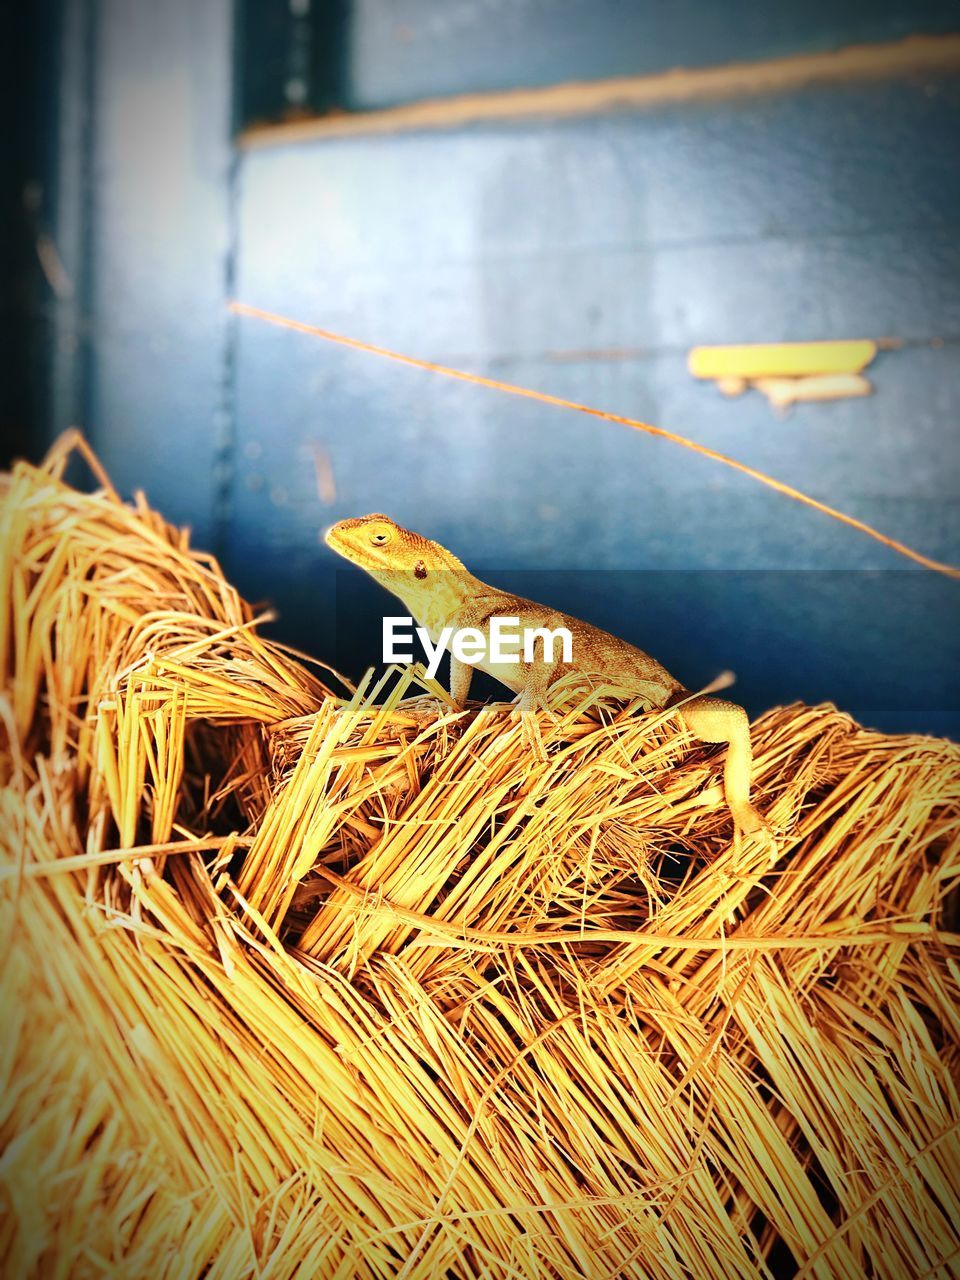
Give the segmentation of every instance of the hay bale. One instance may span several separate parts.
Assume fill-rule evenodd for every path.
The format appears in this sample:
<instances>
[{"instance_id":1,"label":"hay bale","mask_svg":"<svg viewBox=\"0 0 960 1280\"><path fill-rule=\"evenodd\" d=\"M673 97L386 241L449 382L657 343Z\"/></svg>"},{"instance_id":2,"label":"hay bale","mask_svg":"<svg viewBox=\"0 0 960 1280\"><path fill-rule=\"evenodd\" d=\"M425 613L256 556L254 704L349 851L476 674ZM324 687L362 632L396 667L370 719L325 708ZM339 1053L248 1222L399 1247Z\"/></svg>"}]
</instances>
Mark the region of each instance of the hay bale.
<instances>
[{"instance_id":1,"label":"hay bale","mask_svg":"<svg viewBox=\"0 0 960 1280\"><path fill-rule=\"evenodd\" d=\"M693 744L670 713L651 716L562 689L560 724L544 726L550 759L531 761L499 705L425 724L412 711L413 675L340 699L289 654L258 636L253 614L206 559L141 502L126 508L109 488L83 495L62 481L67 444L42 469L19 465L2 486L0 910L3 944L0 1258L8 1276L590 1277L941 1276L960 1274L957 937L944 924L944 904L960 873L960 748L945 740L869 733L830 706L776 708L753 726L757 797L778 831L776 842L735 846L714 753Z\"/></svg>"}]
</instances>

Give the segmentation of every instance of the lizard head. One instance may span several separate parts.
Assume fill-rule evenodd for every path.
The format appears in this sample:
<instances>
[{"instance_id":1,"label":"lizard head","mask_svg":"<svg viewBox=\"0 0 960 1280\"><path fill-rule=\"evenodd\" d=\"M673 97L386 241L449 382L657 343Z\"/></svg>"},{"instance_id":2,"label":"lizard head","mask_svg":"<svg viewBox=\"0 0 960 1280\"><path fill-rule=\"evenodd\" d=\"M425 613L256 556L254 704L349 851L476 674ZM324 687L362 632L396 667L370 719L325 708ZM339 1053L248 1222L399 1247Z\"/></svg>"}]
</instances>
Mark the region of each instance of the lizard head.
<instances>
[{"instance_id":1,"label":"lizard head","mask_svg":"<svg viewBox=\"0 0 960 1280\"><path fill-rule=\"evenodd\" d=\"M376 513L370 515L342 520L325 531L324 538L326 544L343 557L369 572L377 570L392 571L408 571L420 577L423 570L463 569L462 563L442 546L398 525L386 515Z\"/></svg>"},{"instance_id":2,"label":"lizard head","mask_svg":"<svg viewBox=\"0 0 960 1280\"><path fill-rule=\"evenodd\" d=\"M418 599L452 589L454 579L469 578L461 561L442 546L397 524L385 514L375 513L338 522L325 531L324 540L329 547L348 560L366 571L389 590L413 607Z\"/></svg>"}]
</instances>

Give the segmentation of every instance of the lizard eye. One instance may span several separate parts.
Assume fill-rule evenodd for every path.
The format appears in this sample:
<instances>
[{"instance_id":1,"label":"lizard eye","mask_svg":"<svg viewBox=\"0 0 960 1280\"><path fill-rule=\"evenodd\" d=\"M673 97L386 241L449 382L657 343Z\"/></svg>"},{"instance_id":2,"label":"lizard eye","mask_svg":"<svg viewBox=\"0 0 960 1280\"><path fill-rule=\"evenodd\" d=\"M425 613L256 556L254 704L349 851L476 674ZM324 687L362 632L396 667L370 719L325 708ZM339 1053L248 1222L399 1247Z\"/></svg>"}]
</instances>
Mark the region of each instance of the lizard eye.
<instances>
[{"instance_id":1,"label":"lizard eye","mask_svg":"<svg viewBox=\"0 0 960 1280\"><path fill-rule=\"evenodd\" d=\"M376 546L383 546L390 540L390 534L386 531L378 531L371 534L370 539L371 543Z\"/></svg>"}]
</instances>

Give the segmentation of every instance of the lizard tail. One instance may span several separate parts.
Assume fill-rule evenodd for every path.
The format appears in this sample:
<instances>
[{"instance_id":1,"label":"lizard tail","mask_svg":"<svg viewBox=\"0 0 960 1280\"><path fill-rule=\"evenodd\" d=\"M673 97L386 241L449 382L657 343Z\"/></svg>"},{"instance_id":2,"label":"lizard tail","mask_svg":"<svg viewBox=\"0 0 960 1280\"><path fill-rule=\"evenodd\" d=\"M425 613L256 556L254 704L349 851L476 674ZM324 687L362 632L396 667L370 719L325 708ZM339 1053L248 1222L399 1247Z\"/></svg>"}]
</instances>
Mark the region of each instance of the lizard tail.
<instances>
[{"instance_id":1,"label":"lizard tail","mask_svg":"<svg viewBox=\"0 0 960 1280\"><path fill-rule=\"evenodd\" d=\"M736 676L731 670L725 670L721 672L700 691L704 695L715 693L727 688L736 683Z\"/></svg>"},{"instance_id":2,"label":"lizard tail","mask_svg":"<svg viewBox=\"0 0 960 1280\"><path fill-rule=\"evenodd\" d=\"M703 696L692 700L681 707L681 715L688 729L702 741L710 743L727 743L727 749L724 766L724 794L736 825L747 833L762 829L765 824L750 800L752 757L749 721L744 709L737 704L725 700Z\"/></svg>"}]
</instances>

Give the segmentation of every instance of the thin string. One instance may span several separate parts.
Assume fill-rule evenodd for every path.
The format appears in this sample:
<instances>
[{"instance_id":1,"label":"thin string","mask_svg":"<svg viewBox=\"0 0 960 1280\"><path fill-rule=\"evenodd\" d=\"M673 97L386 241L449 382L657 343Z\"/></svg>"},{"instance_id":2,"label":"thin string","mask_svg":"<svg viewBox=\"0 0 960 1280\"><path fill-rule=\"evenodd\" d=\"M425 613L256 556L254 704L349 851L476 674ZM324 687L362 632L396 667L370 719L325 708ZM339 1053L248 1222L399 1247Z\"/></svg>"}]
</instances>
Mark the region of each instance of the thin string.
<instances>
[{"instance_id":1,"label":"thin string","mask_svg":"<svg viewBox=\"0 0 960 1280\"><path fill-rule=\"evenodd\" d=\"M512 395L534 400L628 427L668 441L738 471L765 486L863 533L901 555L930 570L955 579L960 578L960 567L932 559L869 525L759 470L688 438L630 417L598 409L561 397L424 360L308 324L237 301L229 303L230 311L330 342L417 368Z\"/></svg>"}]
</instances>

